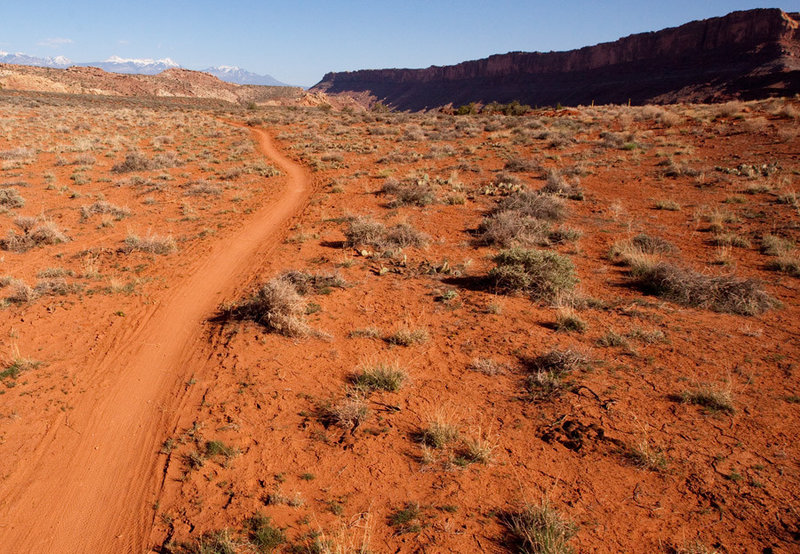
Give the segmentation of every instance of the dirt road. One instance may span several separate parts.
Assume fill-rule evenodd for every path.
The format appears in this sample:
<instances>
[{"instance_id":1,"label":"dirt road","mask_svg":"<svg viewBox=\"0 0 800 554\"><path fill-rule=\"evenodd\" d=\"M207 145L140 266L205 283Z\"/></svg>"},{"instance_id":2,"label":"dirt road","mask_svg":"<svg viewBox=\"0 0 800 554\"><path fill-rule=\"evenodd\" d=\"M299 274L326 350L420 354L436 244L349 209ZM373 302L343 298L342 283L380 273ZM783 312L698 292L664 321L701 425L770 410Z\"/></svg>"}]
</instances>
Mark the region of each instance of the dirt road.
<instances>
[{"instance_id":1,"label":"dirt road","mask_svg":"<svg viewBox=\"0 0 800 554\"><path fill-rule=\"evenodd\" d=\"M264 253L281 239L289 220L301 210L311 193L310 175L275 149L265 131L253 129L260 150L287 175L286 186L278 200L259 209L234 236L219 240L205 259L188 262L192 268L187 278L170 284L160 301L138 321L132 323L83 371L95 377L88 388L71 400L75 408L58 420L36 448L35 455L0 483L0 550L5 553L138 553L148 550L147 542L161 477L158 453L161 443L174 428L178 410L187 398L184 385L197 365L208 362L210 348L203 340L203 325L222 301L230 299L262 264Z\"/></svg>"}]
</instances>

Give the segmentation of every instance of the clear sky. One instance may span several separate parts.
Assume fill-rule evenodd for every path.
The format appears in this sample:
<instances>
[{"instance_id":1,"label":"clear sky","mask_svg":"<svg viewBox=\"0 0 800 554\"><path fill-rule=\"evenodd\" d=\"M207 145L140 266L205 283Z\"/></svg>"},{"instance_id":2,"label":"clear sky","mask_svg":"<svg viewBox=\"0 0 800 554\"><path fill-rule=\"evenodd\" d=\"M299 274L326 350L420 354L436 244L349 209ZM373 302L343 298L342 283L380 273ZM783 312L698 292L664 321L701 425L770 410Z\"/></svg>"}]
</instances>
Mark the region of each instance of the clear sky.
<instances>
[{"instance_id":1,"label":"clear sky","mask_svg":"<svg viewBox=\"0 0 800 554\"><path fill-rule=\"evenodd\" d=\"M773 0L781 4L742 0L610 0L604 1L576 0L547 1L533 0L459 1L441 0L349 1L323 0L249 1L171 0L103 1L95 0L4 0L0 9L0 50L43 56L65 56L76 62L102 61L113 55L129 58L170 58L190 70L219 65L235 65L291 84L313 85L328 71L392 67L422 67L451 64L511 51L542 51L565 50L613 40L634 33L657 30L694 20L723 15L731 11L761 7L779 7L787 11L800 11L800 0Z\"/></svg>"}]
</instances>

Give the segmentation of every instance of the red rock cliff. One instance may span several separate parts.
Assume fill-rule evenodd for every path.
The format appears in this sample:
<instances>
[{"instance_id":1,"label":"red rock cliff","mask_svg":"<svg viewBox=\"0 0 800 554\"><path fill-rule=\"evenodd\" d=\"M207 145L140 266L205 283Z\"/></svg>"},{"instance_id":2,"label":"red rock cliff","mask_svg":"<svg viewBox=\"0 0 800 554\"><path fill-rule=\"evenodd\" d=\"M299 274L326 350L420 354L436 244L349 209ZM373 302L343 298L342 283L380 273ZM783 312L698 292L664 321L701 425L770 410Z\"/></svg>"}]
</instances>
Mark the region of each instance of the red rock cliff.
<instances>
[{"instance_id":1,"label":"red rock cliff","mask_svg":"<svg viewBox=\"0 0 800 554\"><path fill-rule=\"evenodd\" d=\"M800 14L787 14L778 9L758 9L731 13L727 16L694 22L660 31L633 35L615 41L565 52L537 53L514 52L448 66L423 69L392 69L329 73L312 89L333 93L367 92L397 108L417 110L452 103L457 105L475 101L481 102L518 100L533 105L607 103L646 103L720 100L800 93Z\"/></svg>"}]
</instances>

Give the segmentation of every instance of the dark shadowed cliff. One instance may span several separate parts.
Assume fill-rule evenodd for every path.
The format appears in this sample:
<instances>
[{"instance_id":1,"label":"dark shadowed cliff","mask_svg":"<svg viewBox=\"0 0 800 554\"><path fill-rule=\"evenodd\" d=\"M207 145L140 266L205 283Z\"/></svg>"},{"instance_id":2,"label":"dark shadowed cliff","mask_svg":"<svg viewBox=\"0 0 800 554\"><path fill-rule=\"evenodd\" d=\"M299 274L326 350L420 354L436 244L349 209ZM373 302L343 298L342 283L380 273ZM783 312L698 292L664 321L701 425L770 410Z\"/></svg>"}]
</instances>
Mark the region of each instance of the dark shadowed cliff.
<instances>
[{"instance_id":1,"label":"dark shadowed cliff","mask_svg":"<svg viewBox=\"0 0 800 554\"><path fill-rule=\"evenodd\" d=\"M595 103L631 103L713 102L737 98L750 99L776 95L793 95L800 91L800 13L783 13L780 9L757 9L732 13L727 16L698 21L660 31L633 35L611 42L565 52L537 53L514 52L448 66L434 66L424 69L391 69L328 73L312 90L334 93L367 94L398 109L418 110L450 104L459 105L471 102L506 102L514 100L533 105L571 105Z\"/></svg>"}]
</instances>

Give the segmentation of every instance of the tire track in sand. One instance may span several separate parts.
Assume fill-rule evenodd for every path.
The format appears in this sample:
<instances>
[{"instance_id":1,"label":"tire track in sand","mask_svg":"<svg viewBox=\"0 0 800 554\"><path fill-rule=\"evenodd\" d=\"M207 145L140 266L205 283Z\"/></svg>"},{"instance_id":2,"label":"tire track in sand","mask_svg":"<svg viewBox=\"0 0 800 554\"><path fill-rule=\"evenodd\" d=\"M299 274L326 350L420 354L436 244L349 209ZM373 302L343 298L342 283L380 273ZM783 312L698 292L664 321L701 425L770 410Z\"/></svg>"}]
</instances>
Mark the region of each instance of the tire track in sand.
<instances>
[{"instance_id":1,"label":"tire track in sand","mask_svg":"<svg viewBox=\"0 0 800 554\"><path fill-rule=\"evenodd\" d=\"M203 325L223 300L231 297L262 263L263 258L253 256L272 249L281 237L290 219L302 210L312 191L309 173L278 151L264 130L251 129L260 151L288 175L286 188L277 200L260 209L246 226L227 240L218 240L205 260L195 266L193 273L166 291L165 298L134 336L118 337L111 351L94 360L87 372L103 377L74 400L74 410L54 424L35 450L35 455L0 483L0 548L4 554L53 553L139 553L147 550L153 511L162 472L158 462L160 444L174 426L185 392L184 384L195 364L207 363L210 347L203 340Z\"/></svg>"}]
</instances>

